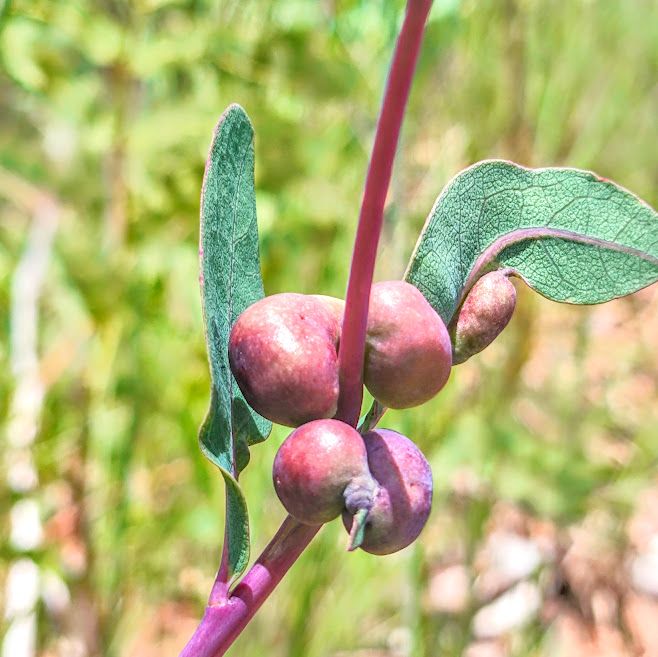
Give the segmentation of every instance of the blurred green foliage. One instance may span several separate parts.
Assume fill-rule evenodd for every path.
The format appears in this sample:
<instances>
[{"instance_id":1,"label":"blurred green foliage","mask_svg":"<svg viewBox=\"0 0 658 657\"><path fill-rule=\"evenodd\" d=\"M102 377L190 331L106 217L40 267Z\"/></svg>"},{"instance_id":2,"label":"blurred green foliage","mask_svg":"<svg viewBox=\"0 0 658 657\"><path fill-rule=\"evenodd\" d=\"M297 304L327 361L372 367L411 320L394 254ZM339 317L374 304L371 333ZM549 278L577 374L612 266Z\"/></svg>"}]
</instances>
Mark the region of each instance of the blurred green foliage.
<instances>
[{"instance_id":1,"label":"blurred green foliage","mask_svg":"<svg viewBox=\"0 0 658 657\"><path fill-rule=\"evenodd\" d=\"M47 390L36 454L47 540L37 559L61 573L72 592L72 607L92 609L98 624L94 655L131 655L167 600L180 603L179 614L200 618L218 565L223 529L223 481L197 449L197 431L208 405L209 385L198 288L198 223L200 184L214 124L231 101L246 108L256 131L256 181L264 290L343 295L365 171L386 74L404 3L379 0L175 0L4 0L0 37L0 313L3 335L8 335L11 278L25 245L31 220L14 180L54 194L63 208L40 307L40 357ZM455 625L425 608L427 573L457 541L472 557L497 499L508 499L558 523L578 523L591 508L603 508L622 524L656 465L656 345L645 325L657 318L644 312L652 296L616 302L617 323L587 309L558 307L523 293L515 321L488 353L456 369L444 394L421 409L390 413L383 423L415 439L433 464L436 487L433 517L417 545L390 558L343 554L345 535L338 521L323 530L229 654L309 657L387 646L394 629L406 628L412 638L403 655L459 655L468 637L468 619ZM431 14L392 185L377 272L378 279L400 278L425 217L446 181L466 164L499 156L532 166L564 165L596 170L658 206L657 132L658 6L653 0L614 2L586 0L436 0ZM255 554L266 544L284 516L271 485L271 461L286 431L278 427L266 443L255 448L242 480L250 507ZM0 341L0 417L6 417L13 388L8 339ZM631 446L625 461L592 457L601 441ZM40 627L41 644L53 651L63 626L45 618ZM627 327L613 353L598 336L610 323ZM466 470L479 483L472 495L456 493L455 479ZM536 628L527 632L517 654L532 654L543 634ZM69 507L80 521L64 535L54 521ZM7 511L13 496L3 483L0 507ZM637 377L650 381L644 396L633 393ZM83 554L83 567L73 567L72 544ZM192 632L194 624L182 628L176 647ZM9 521L3 513L0 532L6 539ZM12 550L2 545L3 565Z\"/></svg>"}]
</instances>

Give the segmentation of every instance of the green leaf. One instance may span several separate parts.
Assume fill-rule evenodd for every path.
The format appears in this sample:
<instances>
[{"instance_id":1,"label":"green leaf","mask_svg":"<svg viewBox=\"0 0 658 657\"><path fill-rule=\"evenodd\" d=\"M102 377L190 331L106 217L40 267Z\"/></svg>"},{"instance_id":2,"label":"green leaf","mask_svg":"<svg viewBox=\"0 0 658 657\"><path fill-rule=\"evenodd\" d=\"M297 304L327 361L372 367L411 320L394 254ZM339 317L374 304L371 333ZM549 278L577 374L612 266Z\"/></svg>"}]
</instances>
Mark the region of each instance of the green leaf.
<instances>
[{"instance_id":1,"label":"green leaf","mask_svg":"<svg viewBox=\"0 0 658 657\"><path fill-rule=\"evenodd\" d=\"M474 165L458 174L443 190L432 209L412 256L405 279L419 288L448 325L473 283L483 274L494 269L511 269L532 288L549 299L575 304L596 304L629 294L658 281L658 215L651 207L623 188L590 172L564 168L528 169L506 161L486 161Z\"/></svg>"},{"instance_id":2,"label":"green leaf","mask_svg":"<svg viewBox=\"0 0 658 657\"><path fill-rule=\"evenodd\" d=\"M244 110L239 105L231 105L222 116L216 126L205 170L201 200L200 277L206 339L211 375L211 399L210 408L200 430L199 441L202 453L220 469L226 482L227 496L226 536L230 579L239 576L246 567L249 557L249 532L246 500L238 483L238 476L250 460L248 446L266 440L272 425L247 405L231 373L228 358L228 342L231 329L237 318L246 308L264 296L260 268L254 184L254 161L253 128Z\"/></svg>"}]
</instances>

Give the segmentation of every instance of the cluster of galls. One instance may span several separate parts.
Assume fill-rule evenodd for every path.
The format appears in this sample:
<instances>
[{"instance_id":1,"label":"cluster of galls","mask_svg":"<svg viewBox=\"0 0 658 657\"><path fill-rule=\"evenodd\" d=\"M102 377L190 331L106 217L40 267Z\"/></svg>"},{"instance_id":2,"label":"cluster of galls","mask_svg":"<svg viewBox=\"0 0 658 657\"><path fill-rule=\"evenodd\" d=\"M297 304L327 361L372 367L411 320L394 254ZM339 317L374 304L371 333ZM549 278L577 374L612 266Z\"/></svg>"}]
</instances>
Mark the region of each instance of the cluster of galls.
<instances>
[{"instance_id":1,"label":"cluster of galls","mask_svg":"<svg viewBox=\"0 0 658 657\"><path fill-rule=\"evenodd\" d=\"M341 515L350 535L349 549L360 547L374 554L388 554L404 548L416 539L430 514L432 492L431 468L420 450L409 439L394 431L379 428L362 435L354 428L335 419L339 394L338 361L344 301L329 297L284 293L262 299L244 312L233 327L229 343L230 367L247 402L260 414L276 423L298 428L283 442L274 460L273 474L275 489L286 510L299 522L319 525ZM382 282L371 287L363 371L365 387L383 406L398 409L413 407L432 399L447 383L454 357L461 362L490 343L510 319L514 305L508 288L515 289L503 275L482 287L474 304L470 294L457 322L455 351L443 321L417 289L404 281ZM506 309L500 312L501 298Z\"/></svg>"},{"instance_id":2,"label":"cluster of galls","mask_svg":"<svg viewBox=\"0 0 658 657\"><path fill-rule=\"evenodd\" d=\"M238 318L230 336L229 355L232 371L248 403L263 416L279 424L296 427L315 419L332 417L336 414L339 390L338 373L338 354L345 301L330 297L283 293L264 298L250 307ZM451 368L451 343L444 323L416 287L402 281L373 284L370 299L366 337L364 383L373 396L386 407L399 409L415 406L431 399L446 384Z\"/></svg>"}]
</instances>

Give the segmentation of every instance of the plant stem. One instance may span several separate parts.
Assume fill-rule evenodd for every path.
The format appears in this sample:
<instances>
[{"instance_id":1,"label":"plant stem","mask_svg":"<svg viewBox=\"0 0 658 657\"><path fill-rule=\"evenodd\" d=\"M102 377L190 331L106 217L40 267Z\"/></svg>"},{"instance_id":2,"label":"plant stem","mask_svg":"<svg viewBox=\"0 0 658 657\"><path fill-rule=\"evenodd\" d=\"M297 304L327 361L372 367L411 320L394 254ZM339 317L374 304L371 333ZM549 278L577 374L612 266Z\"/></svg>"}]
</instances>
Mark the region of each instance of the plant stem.
<instances>
[{"instance_id":1,"label":"plant stem","mask_svg":"<svg viewBox=\"0 0 658 657\"><path fill-rule=\"evenodd\" d=\"M396 46L382 106L366 180L349 280L339 362L340 394L337 417L357 427L362 399L362 373L369 294L373 276L376 252L382 225L383 211L404 113L422 40L422 36L432 0L408 0L404 21ZM224 556L202 621L179 657L219 657L223 655L319 530L320 526L303 525L288 516L265 550L232 592L227 588ZM377 407L371 420L380 417L385 409Z\"/></svg>"},{"instance_id":2,"label":"plant stem","mask_svg":"<svg viewBox=\"0 0 658 657\"><path fill-rule=\"evenodd\" d=\"M381 404L376 400L374 400L371 407L358 428L358 430L362 435L374 429L388 408Z\"/></svg>"},{"instance_id":3,"label":"plant stem","mask_svg":"<svg viewBox=\"0 0 658 657\"><path fill-rule=\"evenodd\" d=\"M319 530L320 526L303 525L288 516L272 540L242 580L221 604L208 604L200 625L179 657L219 657L223 655Z\"/></svg>"},{"instance_id":4,"label":"plant stem","mask_svg":"<svg viewBox=\"0 0 658 657\"><path fill-rule=\"evenodd\" d=\"M340 392L336 417L356 427L362 402L363 366L369 296L373 277L377 249L383 221L383 213L401 127L422 40L423 33L432 0L408 0L404 21L396 46L384 96L365 184L348 284L339 357L339 378Z\"/></svg>"},{"instance_id":5,"label":"plant stem","mask_svg":"<svg viewBox=\"0 0 658 657\"><path fill-rule=\"evenodd\" d=\"M220 564L212 590L209 597L209 606L213 606L222 604L227 600L230 586L229 567L228 540L228 523L225 527L223 547ZM228 502L227 505L227 516L228 514Z\"/></svg>"}]
</instances>

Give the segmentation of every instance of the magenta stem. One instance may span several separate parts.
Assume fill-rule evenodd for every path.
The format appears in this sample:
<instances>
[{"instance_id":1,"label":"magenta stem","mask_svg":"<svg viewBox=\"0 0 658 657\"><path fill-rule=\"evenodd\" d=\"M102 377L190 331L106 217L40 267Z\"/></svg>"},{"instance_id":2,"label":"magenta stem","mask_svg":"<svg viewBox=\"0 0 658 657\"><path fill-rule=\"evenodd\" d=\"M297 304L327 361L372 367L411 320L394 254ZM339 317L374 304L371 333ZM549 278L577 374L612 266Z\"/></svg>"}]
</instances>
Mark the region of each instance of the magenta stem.
<instances>
[{"instance_id":1,"label":"magenta stem","mask_svg":"<svg viewBox=\"0 0 658 657\"><path fill-rule=\"evenodd\" d=\"M363 387L363 367L369 295L373 277L377 249L383 221L383 213L404 114L422 41L425 24L433 0L409 0L402 28L397 41L376 132L375 139L367 174L348 283L339 357L339 380L340 390L336 417L356 427L362 403Z\"/></svg>"},{"instance_id":2,"label":"magenta stem","mask_svg":"<svg viewBox=\"0 0 658 657\"><path fill-rule=\"evenodd\" d=\"M212 589L209 598L209 606L217 605L222 603L226 600L228 596L230 580L229 569L228 538L228 522L225 527L223 547L219 569ZM226 511L228 512L228 505Z\"/></svg>"},{"instance_id":3,"label":"magenta stem","mask_svg":"<svg viewBox=\"0 0 658 657\"><path fill-rule=\"evenodd\" d=\"M340 393L337 416L356 427L362 400L362 373L369 294L373 276L376 253L382 225L383 212L404 113L432 0L408 0L404 21L396 46L382 105L366 180L349 279L339 361ZM288 516L259 558L235 588L229 592L227 555L223 553L218 574L202 621L179 657L219 657L223 655L304 550L321 527L300 524Z\"/></svg>"},{"instance_id":4,"label":"magenta stem","mask_svg":"<svg viewBox=\"0 0 658 657\"><path fill-rule=\"evenodd\" d=\"M208 604L204 617L196 631L179 657L219 657L224 654L319 530L320 526L303 525L288 516L272 540L239 584L229 593L227 598L218 604Z\"/></svg>"}]
</instances>

